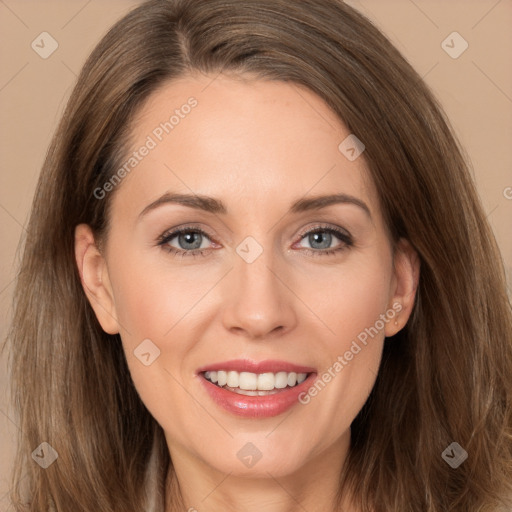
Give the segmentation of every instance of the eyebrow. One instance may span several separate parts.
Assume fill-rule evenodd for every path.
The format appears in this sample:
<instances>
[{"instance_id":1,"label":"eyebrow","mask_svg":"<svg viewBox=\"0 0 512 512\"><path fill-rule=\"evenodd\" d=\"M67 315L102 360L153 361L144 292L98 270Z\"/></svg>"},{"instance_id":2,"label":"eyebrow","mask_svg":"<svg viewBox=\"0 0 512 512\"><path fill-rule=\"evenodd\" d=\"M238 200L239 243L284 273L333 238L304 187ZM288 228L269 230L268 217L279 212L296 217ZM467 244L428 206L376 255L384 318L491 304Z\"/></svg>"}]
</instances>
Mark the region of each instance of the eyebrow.
<instances>
[{"instance_id":1,"label":"eyebrow","mask_svg":"<svg viewBox=\"0 0 512 512\"><path fill-rule=\"evenodd\" d=\"M204 211L215 214L227 214L228 212L226 207L221 200L208 196L196 194L181 194L168 192L145 207L139 215L139 219L151 211L165 204L177 204ZM307 211L318 210L336 204L353 204L360 208L371 218L370 210L365 202L353 196L342 193L327 195L320 195L309 197L304 197L293 202L290 208L290 213L301 213Z\"/></svg>"}]
</instances>

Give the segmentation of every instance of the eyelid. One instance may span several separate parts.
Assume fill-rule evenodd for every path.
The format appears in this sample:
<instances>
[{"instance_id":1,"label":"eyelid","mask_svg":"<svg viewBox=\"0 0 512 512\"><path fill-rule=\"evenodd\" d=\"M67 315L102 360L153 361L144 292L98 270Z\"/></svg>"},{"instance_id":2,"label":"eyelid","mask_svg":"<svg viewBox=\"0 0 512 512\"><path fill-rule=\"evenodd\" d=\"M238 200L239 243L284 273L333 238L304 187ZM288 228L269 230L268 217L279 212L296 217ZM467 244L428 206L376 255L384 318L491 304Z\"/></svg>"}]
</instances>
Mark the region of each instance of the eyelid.
<instances>
[{"instance_id":1,"label":"eyelid","mask_svg":"<svg viewBox=\"0 0 512 512\"><path fill-rule=\"evenodd\" d=\"M336 226L330 225L327 223L319 223L314 226L310 226L300 231L298 235L299 238L302 238L307 235L321 230L330 231L341 234L345 235L347 237L352 238L351 234L343 228Z\"/></svg>"},{"instance_id":2,"label":"eyelid","mask_svg":"<svg viewBox=\"0 0 512 512\"><path fill-rule=\"evenodd\" d=\"M338 254L345 250L354 246L355 244L353 236L345 229L338 226L329 225L329 224L322 223L315 226L306 228L299 234L299 240L293 244L294 246L299 243L308 236L320 232L325 232L335 236L339 240L340 244L334 248L322 249L315 249L306 247L302 248L303 251L311 255L316 256Z\"/></svg>"},{"instance_id":3,"label":"eyelid","mask_svg":"<svg viewBox=\"0 0 512 512\"><path fill-rule=\"evenodd\" d=\"M167 230L157 238L157 245L165 245L171 240L183 233L192 232L196 232L201 234L207 237L211 242L217 243L214 236L206 229L193 224L184 224ZM204 251L209 249L197 249L197 251ZM185 252L191 253L194 251L186 251ZM179 249L173 248L175 249L179 251Z\"/></svg>"}]
</instances>

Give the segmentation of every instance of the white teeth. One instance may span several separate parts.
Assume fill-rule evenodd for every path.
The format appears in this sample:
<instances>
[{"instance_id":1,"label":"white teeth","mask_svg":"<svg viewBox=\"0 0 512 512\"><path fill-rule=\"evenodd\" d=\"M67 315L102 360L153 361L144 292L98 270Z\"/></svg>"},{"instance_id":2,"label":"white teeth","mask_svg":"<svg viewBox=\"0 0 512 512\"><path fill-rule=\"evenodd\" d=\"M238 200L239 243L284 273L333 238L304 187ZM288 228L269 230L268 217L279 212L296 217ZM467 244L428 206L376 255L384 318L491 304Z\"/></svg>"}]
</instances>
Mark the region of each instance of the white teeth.
<instances>
[{"instance_id":1,"label":"white teeth","mask_svg":"<svg viewBox=\"0 0 512 512\"><path fill-rule=\"evenodd\" d=\"M278 372L275 376L275 387L279 389L281 389L285 388L288 384L288 374L285 372Z\"/></svg>"},{"instance_id":2,"label":"white teeth","mask_svg":"<svg viewBox=\"0 0 512 512\"><path fill-rule=\"evenodd\" d=\"M216 384L218 379L217 375L217 371L208 371L206 372L205 373L205 378Z\"/></svg>"},{"instance_id":3,"label":"white teeth","mask_svg":"<svg viewBox=\"0 0 512 512\"><path fill-rule=\"evenodd\" d=\"M238 372L233 371L229 371L228 373L227 371L227 383L226 381L227 386L232 387L238 387Z\"/></svg>"},{"instance_id":4,"label":"white teeth","mask_svg":"<svg viewBox=\"0 0 512 512\"><path fill-rule=\"evenodd\" d=\"M273 373L264 373L258 375L258 390L270 390L274 389L275 385L275 377Z\"/></svg>"},{"instance_id":5,"label":"white teeth","mask_svg":"<svg viewBox=\"0 0 512 512\"><path fill-rule=\"evenodd\" d=\"M223 386L227 383L227 373L224 371L218 371L217 374L217 380L218 378L217 384L222 387Z\"/></svg>"},{"instance_id":6,"label":"white teeth","mask_svg":"<svg viewBox=\"0 0 512 512\"><path fill-rule=\"evenodd\" d=\"M308 373L284 372L285 371L274 373L269 372L258 374L249 372L221 371L208 371L204 373L204 377L208 380L222 387L239 388L240 390L251 391L250 395L267 395L266 391L271 391L275 389L285 389L287 386L292 387L303 382L307 377Z\"/></svg>"},{"instance_id":7,"label":"white teeth","mask_svg":"<svg viewBox=\"0 0 512 512\"><path fill-rule=\"evenodd\" d=\"M256 374L248 372L242 372L239 374L237 386L232 387L239 387L240 389L253 391L258 389L258 377Z\"/></svg>"},{"instance_id":8,"label":"white teeth","mask_svg":"<svg viewBox=\"0 0 512 512\"><path fill-rule=\"evenodd\" d=\"M297 383L299 384L303 382L306 378L307 377L307 373L299 373L297 376Z\"/></svg>"}]
</instances>

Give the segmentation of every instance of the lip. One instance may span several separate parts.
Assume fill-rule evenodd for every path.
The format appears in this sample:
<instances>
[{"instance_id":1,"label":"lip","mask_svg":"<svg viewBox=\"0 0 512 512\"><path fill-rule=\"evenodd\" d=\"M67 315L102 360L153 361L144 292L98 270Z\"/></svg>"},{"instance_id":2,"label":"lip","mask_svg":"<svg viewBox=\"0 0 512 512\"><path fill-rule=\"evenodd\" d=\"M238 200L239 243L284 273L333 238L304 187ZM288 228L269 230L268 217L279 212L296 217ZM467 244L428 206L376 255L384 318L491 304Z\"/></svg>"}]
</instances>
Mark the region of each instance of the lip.
<instances>
[{"instance_id":1,"label":"lip","mask_svg":"<svg viewBox=\"0 0 512 512\"><path fill-rule=\"evenodd\" d=\"M276 373L280 371L302 373L311 373L316 372L315 368L298 365L289 362L276 360L253 361L248 359L236 359L238 360L233 360L215 363L202 367L197 370L197 374L207 371L217 371L221 370L242 372L261 373L269 372Z\"/></svg>"},{"instance_id":2,"label":"lip","mask_svg":"<svg viewBox=\"0 0 512 512\"><path fill-rule=\"evenodd\" d=\"M258 362L247 360L233 360L212 364L198 369L197 374L208 395L218 406L231 413L240 417L251 418L269 418L283 413L295 405L299 404L298 397L311 386L317 375L316 369L282 361L270 360ZM203 372L217 370L236 371L240 372L245 371L255 373L276 372L281 371L301 373L309 373L308 377L300 384L271 395L261 396L249 396L236 393L220 387L204 378Z\"/></svg>"}]
</instances>

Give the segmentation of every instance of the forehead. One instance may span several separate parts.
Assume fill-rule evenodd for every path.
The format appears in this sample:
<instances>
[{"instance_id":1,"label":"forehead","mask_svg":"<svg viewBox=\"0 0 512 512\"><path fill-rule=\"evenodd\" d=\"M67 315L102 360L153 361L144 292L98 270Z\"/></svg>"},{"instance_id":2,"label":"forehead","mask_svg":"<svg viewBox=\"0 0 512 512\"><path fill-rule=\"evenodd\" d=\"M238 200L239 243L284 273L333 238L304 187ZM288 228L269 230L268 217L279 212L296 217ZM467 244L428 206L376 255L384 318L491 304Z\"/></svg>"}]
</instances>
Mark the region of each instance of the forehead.
<instances>
[{"instance_id":1,"label":"forehead","mask_svg":"<svg viewBox=\"0 0 512 512\"><path fill-rule=\"evenodd\" d=\"M246 206L248 200L263 209L270 205L288 204L302 196L342 192L362 198L371 205L376 198L363 158L349 159L339 146L351 133L323 100L308 89L292 83L221 75L189 75L163 85L147 99L132 123L131 147L123 163L126 171L120 187L125 190L120 194L139 210L165 192L194 193L220 197L226 205Z\"/></svg>"}]
</instances>

